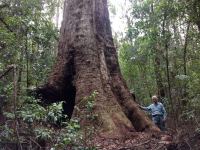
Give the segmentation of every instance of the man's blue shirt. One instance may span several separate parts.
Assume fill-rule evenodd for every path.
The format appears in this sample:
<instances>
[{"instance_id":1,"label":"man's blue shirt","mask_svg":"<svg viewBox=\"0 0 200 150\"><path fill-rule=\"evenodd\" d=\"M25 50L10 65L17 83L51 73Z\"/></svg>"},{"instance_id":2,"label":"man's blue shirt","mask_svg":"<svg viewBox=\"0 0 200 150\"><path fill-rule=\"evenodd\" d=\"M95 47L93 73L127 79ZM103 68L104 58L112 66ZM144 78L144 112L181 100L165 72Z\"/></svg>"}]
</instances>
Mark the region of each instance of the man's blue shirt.
<instances>
[{"instance_id":1,"label":"man's blue shirt","mask_svg":"<svg viewBox=\"0 0 200 150\"><path fill-rule=\"evenodd\" d=\"M165 120L167 115L167 114L165 109L162 103L158 102L157 104L154 103L152 104L147 107L143 107L141 108L151 113L152 116L158 115L162 115Z\"/></svg>"}]
</instances>

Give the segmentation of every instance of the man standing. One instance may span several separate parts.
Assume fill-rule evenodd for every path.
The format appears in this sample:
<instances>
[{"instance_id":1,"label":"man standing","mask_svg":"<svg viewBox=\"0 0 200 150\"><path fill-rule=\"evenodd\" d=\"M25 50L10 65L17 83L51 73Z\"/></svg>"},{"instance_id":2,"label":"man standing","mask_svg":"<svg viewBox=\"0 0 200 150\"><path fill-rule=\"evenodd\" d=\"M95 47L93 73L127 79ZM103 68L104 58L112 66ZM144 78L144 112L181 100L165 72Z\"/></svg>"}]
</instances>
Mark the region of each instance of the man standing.
<instances>
[{"instance_id":1,"label":"man standing","mask_svg":"<svg viewBox=\"0 0 200 150\"><path fill-rule=\"evenodd\" d=\"M152 104L147 107L138 106L140 107L140 108L151 113L152 117L152 121L163 131L165 128L165 123L167 115L166 111L162 103L158 102L158 100L157 96L152 96L152 98L153 104Z\"/></svg>"}]
</instances>

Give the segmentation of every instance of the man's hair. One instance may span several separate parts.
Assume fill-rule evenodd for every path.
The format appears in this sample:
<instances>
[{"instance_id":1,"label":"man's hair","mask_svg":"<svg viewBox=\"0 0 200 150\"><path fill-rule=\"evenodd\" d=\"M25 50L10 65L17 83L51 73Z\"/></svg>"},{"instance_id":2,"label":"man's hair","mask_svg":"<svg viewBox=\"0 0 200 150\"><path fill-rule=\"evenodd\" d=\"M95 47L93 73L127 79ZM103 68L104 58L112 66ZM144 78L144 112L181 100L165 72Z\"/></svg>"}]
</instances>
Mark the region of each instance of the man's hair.
<instances>
[{"instance_id":1,"label":"man's hair","mask_svg":"<svg viewBox=\"0 0 200 150\"><path fill-rule=\"evenodd\" d=\"M158 98L155 94L154 96L153 94L152 99L157 99L158 101Z\"/></svg>"}]
</instances>

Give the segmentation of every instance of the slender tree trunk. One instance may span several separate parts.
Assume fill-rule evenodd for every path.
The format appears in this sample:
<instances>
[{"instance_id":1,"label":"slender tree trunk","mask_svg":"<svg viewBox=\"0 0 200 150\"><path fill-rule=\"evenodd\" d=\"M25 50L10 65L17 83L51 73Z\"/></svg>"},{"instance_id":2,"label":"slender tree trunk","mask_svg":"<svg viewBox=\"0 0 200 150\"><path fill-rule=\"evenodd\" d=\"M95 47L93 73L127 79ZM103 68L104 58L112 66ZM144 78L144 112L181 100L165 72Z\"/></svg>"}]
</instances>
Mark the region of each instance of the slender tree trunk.
<instances>
[{"instance_id":1,"label":"slender tree trunk","mask_svg":"<svg viewBox=\"0 0 200 150\"><path fill-rule=\"evenodd\" d=\"M121 74L118 62L116 50L114 46L111 30L107 5L107 0L70 0L65 1L64 18L62 23L60 39L58 49L57 62L49 78L48 83L41 88L38 88L37 93L41 95L47 104L48 103L64 100L65 101L64 112L69 116L81 118L81 124L83 127L85 122L84 118L87 111L86 105L87 101L83 98L89 95L96 90L99 94L96 96L93 110L93 114L97 114L97 123L101 132L112 133L123 135L125 131L126 131L134 126L136 130L140 131L153 130L159 130L153 124L138 107L136 103L133 100L131 95Z\"/></svg>"},{"instance_id":2,"label":"slender tree trunk","mask_svg":"<svg viewBox=\"0 0 200 150\"><path fill-rule=\"evenodd\" d=\"M128 15L125 15L127 22L128 29L131 29L132 24L131 19ZM130 30L128 34L129 36L128 35L128 40L132 46L133 44L133 36Z\"/></svg>"},{"instance_id":3,"label":"slender tree trunk","mask_svg":"<svg viewBox=\"0 0 200 150\"><path fill-rule=\"evenodd\" d=\"M186 34L184 48L184 53L183 57L184 65L184 75L187 75L187 51L188 41L189 33L190 25L190 21L187 26Z\"/></svg>"},{"instance_id":4,"label":"slender tree trunk","mask_svg":"<svg viewBox=\"0 0 200 150\"><path fill-rule=\"evenodd\" d=\"M155 31L154 32L154 36L156 36L156 39L153 46L153 53L155 54L154 63L154 70L156 78L157 90L158 88L157 93L160 98L162 98L166 96L165 93L165 89L162 81L161 64L161 60L163 53L162 55L162 50L159 42L158 39L157 35L158 35L157 31ZM154 16L155 16L153 3L151 6L151 15ZM155 25L154 23L154 28L156 28L156 30L158 30L157 27L156 23Z\"/></svg>"},{"instance_id":5,"label":"slender tree trunk","mask_svg":"<svg viewBox=\"0 0 200 150\"><path fill-rule=\"evenodd\" d=\"M23 65L20 65L18 68L18 91L20 94L21 90L22 79L23 69ZM19 60L20 64L23 64L24 57L24 53L22 49L21 51L20 62Z\"/></svg>"},{"instance_id":6,"label":"slender tree trunk","mask_svg":"<svg viewBox=\"0 0 200 150\"><path fill-rule=\"evenodd\" d=\"M170 78L169 63L169 58L168 54L169 56L169 52L168 43L169 43L168 38L166 31L167 26L166 23L167 25L166 21L167 15L167 11L166 9L163 17L162 29L163 41L163 42L165 54L166 68L166 72L168 87L168 97L172 107L172 111L173 109L173 104L171 96L171 87Z\"/></svg>"},{"instance_id":7,"label":"slender tree trunk","mask_svg":"<svg viewBox=\"0 0 200 150\"><path fill-rule=\"evenodd\" d=\"M184 61L183 69L184 67L184 75L187 75L187 51L188 41L189 35L190 25L190 21L187 26L186 34L184 48L183 63ZM187 85L185 82L183 92L183 96L186 97L187 95Z\"/></svg>"},{"instance_id":8,"label":"slender tree trunk","mask_svg":"<svg viewBox=\"0 0 200 150\"><path fill-rule=\"evenodd\" d=\"M26 31L25 47L26 59L26 81L27 89L29 86L29 57L28 44L28 35Z\"/></svg>"},{"instance_id":9,"label":"slender tree trunk","mask_svg":"<svg viewBox=\"0 0 200 150\"><path fill-rule=\"evenodd\" d=\"M139 69L141 74L140 77L141 75L141 80L143 80L143 86L145 89L145 91L148 91L148 94L151 99L152 93L151 95L150 89L147 78L146 73L146 67L140 66L138 66Z\"/></svg>"},{"instance_id":10,"label":"slender tree trunk","mask_svg":"<svg viewBox=\"0 0 200 150\"><path fill-rule=\"evenodd\" d=\"M192 3L192 10L190 13L190 16L195 19L193 19L193 20L196 25L197 25L199 31L200 33L200 5L198 0L194 0ZM190 9L191 9L191 8L187 8Z\"/></svg>"},{"instance_id":11,"label":"slender tree trunk","mask_svg":"<svg viewBox=\"0 0 200 150\"><path fill-rule=\"evenodd\" d=\"M171 78L173 85L171 86L175 87L175 91L173 92L172 99L176 102L174 103L178 103L178 106L176 106L176 113L178 117L182 112L183 108L182 106L183 106L181 102L182 92L181 93L182 87L180 85L179 81L177 85L177 82L175 82L176 78L176 75L180 74L179 71L177 59L179 55L178 52L178 47L184 46L182 44L182 42L180 32L178 28L177 27L177 26L179 23L177 19L178 24L174 23L173 24L173 29L175 41L174 42L175 47L174 52L175 50L175 55L173 57L173 65L172 80ZM179 116L177 119L179 123Z\"/></svg>"},{"instance_id":12,"label":"slender tree trunk","mask_svg":"<svg viewBox=\"0 0 200 150\"><path fill-rule=\"evenodd\" d=\"M161 50L157 49L156 48L155 56L154 67L155 77L156 75L156 80L158 91L158 95L162 98L166 96L165 92L165 88L163 84L161 71L160 67L161 68L160 66L161 64L159 56L160 58L160 54L157 52Z\"/></svg>"},{"instance_id":13,"label":"slender tree trunk","mask_svg":"<svg viewBox=\"0 0 200 150\"><path fill-rule=\"evenodd\" d=\"M20 149L21 150L22 150L22 146L20 140L19 131L18 131L19 129L18 128L19 124L18 126L17 113L17 87L18 87L17 83L18 85L17 80L18 82L17 75L17 67L14 63L13 68L13 89L14 87L13 92L13 102L14 106L13 104L14 108L15 123L15 130L17 138L18 145Z\"/></svg>"},{"instance_id":14,"label":"slender tree trunk","mask_svg":"<svg viewBox=\"0 0 200 150\"><path fill-rule=\"evenodd\" d=\"M60 0L57 0L56 14L56 27L58 28L59 27L59 23L60 13Z\"/></svg>"},{"instance_id":15,"label":"slender tree trunk","mask_svg":"<svg viewBox=\"0 0 200 150\"><path fill-rule=\"evenodd\" d=\"M166 73L167 77L168 91L168 98L171 105L171 111L174 118L174 125L176 129L177 123L178 118L176 112L175 114L174 101L172 100L171 89L170 73L169 64L169 40L168 42L169 36L168 37L167 32L169 32L169 24L166 19L167 17L167 10L166 10L163 17L164 17L163 20L162 29L163 27L162 31L163 29L162 33L164 40L165 57L166 65Z\"/></svg>"},{"instance_id":16,"label":"slender tree trunk","mask_svg":"<svg viewBox=\"0 0 200 150\"><path fill-rule=\"evenodd\" d=\"M168 43L165 43L166 58L166 70L167 76L168 90L168 95L170 102L172 106L172 111L173 109L173 102L171 96L171 87L170 78L169 63L169 56Z\"/></svg>"}]
</instances>

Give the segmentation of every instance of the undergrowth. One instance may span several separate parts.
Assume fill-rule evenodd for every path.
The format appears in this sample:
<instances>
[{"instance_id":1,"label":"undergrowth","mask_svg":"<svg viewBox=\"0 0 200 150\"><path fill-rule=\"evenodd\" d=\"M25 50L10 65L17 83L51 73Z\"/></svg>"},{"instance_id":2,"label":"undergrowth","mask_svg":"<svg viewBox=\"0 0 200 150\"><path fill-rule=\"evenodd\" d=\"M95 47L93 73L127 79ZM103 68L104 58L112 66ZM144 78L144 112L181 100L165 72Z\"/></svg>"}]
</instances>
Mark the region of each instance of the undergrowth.
<instances>
[{"instance_id":1,"label":"undergrowth","mask_svg":"<svg viewBox=\"0 0 200 150\"><path fill-rule=\"evenodd\" d=\"M8 109L3 113L6 119L5 123L0 126L0 149L4 148L7 144L11 143L15 145L19 148L25 148L29 147L31 149L36 149L44 147L51 150L61 150L65 149L84 150L95 150L96 148L92 145L87 143L91 137L94 130L93 128L85 128L87 127L82 128L79 123L80 118L74 118L69 120L66 115L62 114L63 110L62 103L64 102L54 103L46 107L40 106L40 101L32 97L28 96L23 96L19 98L22 103L18 104L16 112L12 111L12 109ZM87 106L88 114L86 117L90 120L95 119L95 116L91 114L93 108L94 102L95 97L97 93L93 92L90 96L86 97L87 101L86 108ZM85 137L85 132L88 133Z\"/></svg>"}]
</instances>

